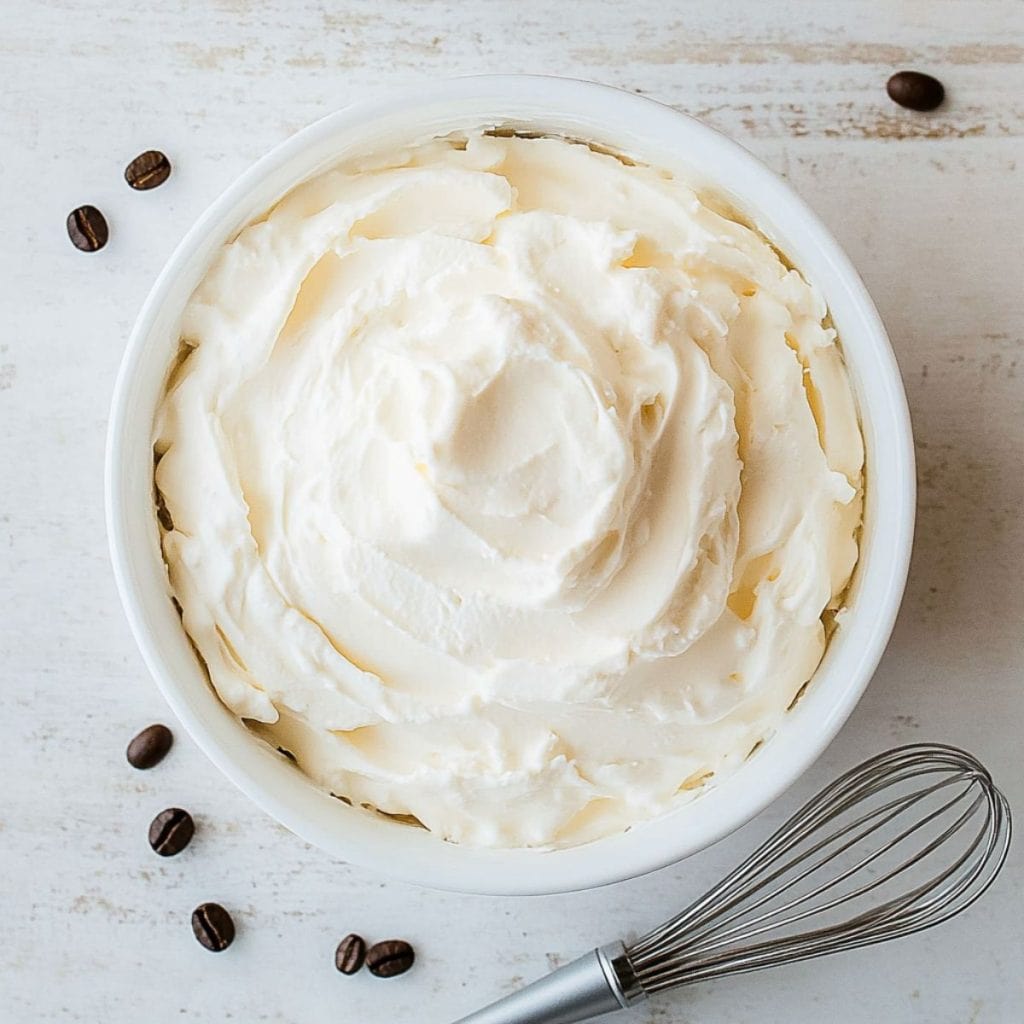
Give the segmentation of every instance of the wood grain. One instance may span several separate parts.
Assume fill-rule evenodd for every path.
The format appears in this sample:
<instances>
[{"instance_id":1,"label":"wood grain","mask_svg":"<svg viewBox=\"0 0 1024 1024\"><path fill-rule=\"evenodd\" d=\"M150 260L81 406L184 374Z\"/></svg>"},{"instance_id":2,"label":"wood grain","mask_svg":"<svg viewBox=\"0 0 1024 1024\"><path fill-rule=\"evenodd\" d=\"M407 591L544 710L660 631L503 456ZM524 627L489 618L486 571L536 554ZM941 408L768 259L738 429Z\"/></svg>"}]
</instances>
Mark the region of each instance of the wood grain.
<instances>
[{"instance_id":1,"label":"wood grain","mask_svg":"<svg viewBox=\"0 0 1024 1024\"><path fill-rule=\"evenodd\" d=\"M1024 806L1020 737L1024 700L1020 586L1024 564L1024 199L1024 5L1014 0L701 2L437 2L113 0L109 3L6 1L0 38L0 184L5 231L0 253L0 341L0 753L0 902L7 925L0 949L0 1021L264 1021L440 1024L607 939L648 926L712 881L789 809L836 770L887 744L923 738L963 743L985 758L1018 807ZM677 867L603 891L539 900L485 899L423 892L332 861L275 825L225 782L183 734L166 762L147 774L126 766L123 747L139 727L168 716L135 651L116 600L105 549L101 486L105 417L115 371L135 312L171 248L208 202L257 156L305 123L355 98L427 77L494 70L575 75L637 91L698 115L735 137L789 178L847 247L886 319L905 375L917 432L921 487L918 539L908 593L894 638L870 691L839 738L789 796L733 838ZM892 947L706 987L639 1011L633 1021L726 1024L768 1019L846 1024L1010 1024L1024 1006L1024 861L1017 851L996 893L955 924ZM417 966L403 979L342 978L331 963L336 942L351 930L372 940L402 936L417 945ZM899 110L885 98L884 80L901 66L928 70L945 81L949 101L931 116ZM148 848L145 829L156 811L177 804L195 813L198 834L187 851L165 863ZM229 906L240 928L234 946L214 958L191 938L189 912L207 898ZM76 253L63 234L66 212L84 201L97 204L110 219L111 243L97 255ZM133 194L120 178L126 162L150 146L167 151L176 169L167 185Z\"/></svg>"}]
</instances>

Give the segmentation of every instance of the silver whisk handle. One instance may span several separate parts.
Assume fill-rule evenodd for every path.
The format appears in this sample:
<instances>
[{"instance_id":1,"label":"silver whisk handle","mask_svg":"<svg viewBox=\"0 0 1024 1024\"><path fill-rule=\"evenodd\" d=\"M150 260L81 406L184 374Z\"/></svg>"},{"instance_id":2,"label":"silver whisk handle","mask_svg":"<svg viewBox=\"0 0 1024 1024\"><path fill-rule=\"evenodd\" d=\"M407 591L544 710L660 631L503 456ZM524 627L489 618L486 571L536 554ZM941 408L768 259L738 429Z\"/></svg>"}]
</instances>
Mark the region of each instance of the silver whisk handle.
<instances>
[{"instance_id":1,"label":"silver whisk handle","mask_svg":"<svg viewBox=\"0 0 1024 1024\"><path fill-rule=\"evenodd\" d=\"M461 1020L455 1024L573 1024L628 1007L644 998L644 994L636 981L621 941L597 949L532 984Z\"/></svg>"}]
</instances>

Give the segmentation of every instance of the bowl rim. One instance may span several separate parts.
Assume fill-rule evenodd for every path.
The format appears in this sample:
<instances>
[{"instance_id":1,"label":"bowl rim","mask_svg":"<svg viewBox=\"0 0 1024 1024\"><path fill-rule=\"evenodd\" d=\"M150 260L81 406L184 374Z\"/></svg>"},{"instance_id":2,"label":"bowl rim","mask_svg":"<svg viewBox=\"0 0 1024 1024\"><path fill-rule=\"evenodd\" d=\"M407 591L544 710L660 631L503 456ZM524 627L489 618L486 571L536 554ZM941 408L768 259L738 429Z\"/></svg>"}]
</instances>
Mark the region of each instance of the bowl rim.
<instances>
[{"instance_id":1,"label":"bowl rim","mask_svg":"<svg viewBox=\"0 0 1024 1024\"><path fill-rule=\"evenodd\" d=\"M359 101L330 113L280 143L231 183L192 225L165 264L141 308L127 343L114 388L107 434L104 484L108 540L116 584L134 639L153 678L172 711L211 761L261 808L305 840L349 861L409 882L435 888L496 895L532 895L581 890L636 877L678 861L721 840L776 800L821 754L853 710L878 665L893 628L907 578L913 536L916 482L910 417L899 369L882 321L860 277L833 236L792 188L738 143L687 114L644 96L582 80L538 75L479 75L437 80ZM796 753L775 752L748 788L731 791L730 813L717 810L695 834L670 828L680 812L711 800L710 793L726 790L736 771L699 799L631 830L651 841L644 843L626 833L565 850L472 851L428 837L431 847L398 839L394 830L378 842L359 834L343 835L293 805L266 776L258 779L185 697L184 685L170 669L157 644L146 606L151 600L135 571L123 498L129 486L125 439L134 426L133 384L146 357L146 343L188 263L231 208L242 203L264 182L313 146L347 130L351 132L394 110L441 103L465 104L484 95L506 98L509 103L593 116L613 105L620 121L631 117L679 134L743 168L776 215L788 218L789 230L819 256L814 281L827 269L857 325L859 339L872 357L880 406L870 414L885 420L885 456L892 501L877 528L886 543L857 574L886 574L876 584L871 621L849 659L845 683L826 700L814 684L789 717L812 715L815 724ZM745 210L752 216L765 208L760 201ZM870 500L875 474L869 469L867 484ZM867 410L861 408L862 426L867 434Z\"/></svg>"}]
</instances>

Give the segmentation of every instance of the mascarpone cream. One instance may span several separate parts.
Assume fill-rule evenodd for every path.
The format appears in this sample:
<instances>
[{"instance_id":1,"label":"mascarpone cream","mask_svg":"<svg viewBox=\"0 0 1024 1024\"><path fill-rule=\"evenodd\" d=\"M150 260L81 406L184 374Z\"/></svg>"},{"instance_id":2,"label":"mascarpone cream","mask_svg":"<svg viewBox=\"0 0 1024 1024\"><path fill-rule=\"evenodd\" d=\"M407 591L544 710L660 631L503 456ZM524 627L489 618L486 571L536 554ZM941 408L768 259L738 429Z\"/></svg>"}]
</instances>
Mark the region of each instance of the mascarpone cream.
<instances>
[{"instance_id":1,"label":"mascarpone cream","mask_svg":"<svg viewBox=\"0 0 1024 1024\"><path fill-rule=\"evenodd\" d=\"M563 140L495 137L475 132L329 170L294 190L221 250L184 312L181 355L157 415L155 439L163 550L184 623L223 702L260 734L292 752L314 781L349 801L419 822L447 840L483 847L564 846L588 841L662 814L741 762L770 733L818 665L826 644L825 620L839 605L858 557L863 451L853 396L822 297L763 237L670 175Z\"/></svg>"}]
</instances>

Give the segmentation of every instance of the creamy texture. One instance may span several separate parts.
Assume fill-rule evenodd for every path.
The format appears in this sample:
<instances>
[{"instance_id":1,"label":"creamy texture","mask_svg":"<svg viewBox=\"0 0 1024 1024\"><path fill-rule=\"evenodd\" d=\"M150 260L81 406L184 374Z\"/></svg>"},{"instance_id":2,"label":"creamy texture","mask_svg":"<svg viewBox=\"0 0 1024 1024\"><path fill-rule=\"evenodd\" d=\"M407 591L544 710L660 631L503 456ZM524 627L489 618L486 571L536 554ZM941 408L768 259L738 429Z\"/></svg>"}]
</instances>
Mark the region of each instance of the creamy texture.
<instances>
[{"instance_id":1,"label":"creamy texture","mask_svg":"<svg viewBox=\"0 0 1024 1024\"><path fill-rule=\"evenodd\" d=\"M488 846L564 846L609 834L663 813L739 763L771 732L820 661L827 639L822 617L838 607L857 559L864 455L854 401L822 298L757 232L713 210L674 177L564 141L472 136L466 141L440 140L325 173L296 189L221 251L184 312L182 354L156 418L155 443L164 553L185 625L224 704L286 750L317 783L352 802L415 820L451 841Z\"/></svg>"}]
</instances>

